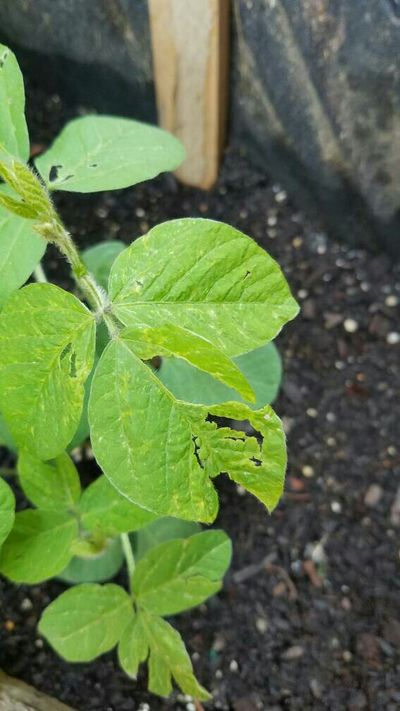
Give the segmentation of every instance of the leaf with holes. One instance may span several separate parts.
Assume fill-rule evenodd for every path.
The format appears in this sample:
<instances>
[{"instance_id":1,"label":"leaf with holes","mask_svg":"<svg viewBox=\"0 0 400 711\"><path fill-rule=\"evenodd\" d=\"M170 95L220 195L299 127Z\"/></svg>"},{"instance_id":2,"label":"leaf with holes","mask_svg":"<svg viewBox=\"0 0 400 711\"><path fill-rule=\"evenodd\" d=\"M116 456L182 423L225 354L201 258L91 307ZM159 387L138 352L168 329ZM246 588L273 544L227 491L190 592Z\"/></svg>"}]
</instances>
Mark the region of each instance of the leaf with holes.
<instances>
[{"instance_id":1,"label":"leaf with holes","mask_svg":"<svg viewBox=\"0 0 400 711\"><path fill-rule=\"evenodd\" d=\"M235 390L214 379L207 373L200 371L181 359L173 358L162 359L161 367L157 371L157 375L165 386L174 394L177 399L189 402L210 405L236 400L241 401L240 397ZM256 396L256 402L250 406L254 409L258 409L274 401L278 393L282 370L281 360L276 346L272 343L267 344L253 351L241 355L232 359L247 379Z\"/></svg>"},{"instance_id":2,"label":"leaf with holes","mask_svg":"<svg viewBox=\"0 0 400 711\"><path fill-rule=\"evenodd\" d=\"M84 394L84 384L93 364L95 341L95 320L90 311L74 296L53 285L47 284L34 284L25 287L11 296L0 314L0 407L4 418L18 446L36 453L43 461L53 458L63 451L74 435L80 418Z\"/></svg>"},{"instance_id":3,"label":"leaf with holes","mask_svg":"<svg viewBox=\"0 0 400 711\"><path fill-rule=\"evenodd\" d=\"M165 357L177 356L184 361L193 365L198 369L211 375L222 383L233 388L242 395L244 399L254 402L254 394L251 387L240 370L231 359L204 337L198 336L191 331L172 324L167 324L159 327L140 329L129 328L124 333L124 340L128 342L132 350L143 360L148 360L157 355Z\"/></svg>"},{"instance_id":4,"label":"leaf with holes","mask_svg":"<svg viewBox=\"0 0 400 711\"><path fill-rule=\"evenodd\" d=\"M49 149L34 161L37 169L50 189L85 193L124 188L152 178L162 172L174 170L184 160L184 149L178 140L166 132L156 127L128 119L109 116L85 116L69 122L61 132Z\"/></svg>"},{"instance_id":5,"label":"leaf with holes","mask_svg":"<svg viewBox=\"0 0 400 711\"><path fill-rule=\"evenodd\" d=\"M210 478L223 471L254 493L271 511L276 505L283 487L286 460L285 439L280 421L269 406L255 412L243 404L229 403L218 406L190 405L177 400L162 384L149 367L133 353L122 331L119 338L108 345L100 360L94 376L89 404L89 418L92 444L96 458L111 483L125 496L138 505L161 516L168 515L184 519L212 522L218 511L218 499ZM229 428L218 429L215 423L206 421L209 415L243 420L248 419L264 438L261 446L255 438Z\"/></svg>"},{"instance_id":6,"label":"leaf with holes","mask_svg":"<svg viewBox=\"0 0 400 711\"><path fill-rule=\"evenodd\" d=\"M65 453L58 455L55 459L45 462L39 459L36 455L26 451L21 451L18 461L18 470L20 482L26 496L37 507L50 510L74 509L80 498L81 490L79 476L75 466L70 457Z\"/></svg>"},{"instance_id":7,"label":"leaf with holes","mask_svg":"<svg viewBox=\"0 0 400 711\"><path fill-rule=\"evenodd\" d=\"M47 242L34 231L32 222L9 212L0 206L0 309L10 294L26 282L44 254ZM0 190L0 196L8 196L10 190L3 186Z\"/></svg>"},{"instance_id":8,"label":"leaf with holes","mask_svg":"<svg viewBox=\"0 0 400 711\"><path fill-rule=\"evenodd\" d=\"M83 493L79 507L82 525L89 531L101 533L106 536L113 536L118 534L137 530L155 519L155 515L137 506L119 493L103 475L96 480Z\"/></svg>"},{"instance_id":9,"label":"leaf with holes","mask_svg":"<svg viewBox=\"0 0 400 711\"><path fill-rule=\"evenodd\" d=\"M176 682L183 692L197 699L207 701L211 696L197 681L193 673L193 667L189 655L179 634L170 624L158 616L149 614L145 611L140 611L124 632L118 647L118 656L121 666L129 676L135 677L140 663L148 658L149 670L148 689L159 696L168 696L172 690L172 678Z\"/></svg>"},{"instance_id":10,"label":"leaf with holes","mask_svg":"<svg viewBox=\"0 0 400 711\"><path fill-rule=\"evenodd\" d=\"M151 549L139 562L135 569L132 580L132 587L137 606L157 615L173 615L200 604L219 590L221 586L221 581L230 563L231 555L231 543L224 531L213 530L202 532L184 539L177 539L165 542Z\"/></svg>"},{"instance_id":11,"label":"leaf with holes","mask_svg":"<svg viewBox=\"0 0 400 711\"><path fill-rule=\"evenodd\" d=\"M25 118L25 98L23 78L14 54L8 47L0 44L0 143L6 150L25 161L29 159L29 138Z\"/></svg>"},{"instance_id":12,"label":"leaf with holes","mask_svg":"<svg viewBox=\"0 0 400 711\"><path fill-rule=\"evenodd\" d=\"M111 270L109 288L114 313L127 327L157 327L169 323L188 329L205 338L229 355L233 356L256 348L275 337L285 323L296 316L298 307L290 292L288 285L277 263L251 239L239 231L223 223L210 220L190 218L166 222L154 228L146 235L138 239L117 258Z\"/></svg>"},{"instance_id":13,"label":"leaf with holes","mask_svg":"<svg viewBox=\"0 0 400 711\"><path fill-rule=\"evenodd\" d=\"M78 526L76 520L65 512L37 510L26 510L16 514L14 527L4 544L0 552L0 572L17 583L36 584L56 575L64 569L72 557L72 545L78 536Z\"/></svg>"},{"instance_id":14,"label":"leaf with holes","mask_svg":"<svg viewBox=\"0 0 400 711\"><path fill-rule=\"evenodd\" d=\"M90 661L113 648L118 642L125 628L129 623L133 615L132 603L127 592L117 585L111 584L101 585L93 583L88 583L73 587L62 594L45 609L39 624L39 631L48 641L58 654L68 661L77 662L83 662Z\"/></svg>"},{"instance_id":15,"label":"leaf with holes","mask_svg":"<svg viewBox=\"0 0 400 711\"><path fill-rule=\"evenodd\" d=\"M13 492L6 482L0 477L0 546L4 543L13 527L15 516L15 500Z\"/></svg>"}]
</instances>

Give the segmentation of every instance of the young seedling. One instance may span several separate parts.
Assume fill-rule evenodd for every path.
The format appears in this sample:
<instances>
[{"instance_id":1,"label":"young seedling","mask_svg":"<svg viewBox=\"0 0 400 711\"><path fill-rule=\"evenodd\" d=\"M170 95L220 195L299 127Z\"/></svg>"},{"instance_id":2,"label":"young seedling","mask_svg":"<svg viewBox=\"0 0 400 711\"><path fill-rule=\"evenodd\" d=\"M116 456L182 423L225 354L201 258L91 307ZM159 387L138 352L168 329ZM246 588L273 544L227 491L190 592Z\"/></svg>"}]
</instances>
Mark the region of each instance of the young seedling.
<instances>
[{"instance_id":1,"label":"young seedling","mask_svg":"<svg viewBox=\"0 0 400 711\"><path fill-rule=\"evenodd\" d=\"M221 530L201 530L197 522L212 524L218 512L218 497L212 480L222 472L255 496L272 512L282 493L286 462L285 439L280 420L270 406L280 377L280 359L270 342L299 309L276 262L248 237L227 224L203 219L180 219L158 225L127 247L115 241L80 253L51 201L53 191L90 192L125 188L177 167L184 155L181 143L163 131L134 121L106 116L86 116L69 122L50 148L29 167L29 140L24 114L24 88L17 61L9 49L0 45L0 439L18 454L19 483L32 506L16 514L13 492L0 478L0 571L15 583L35 584L57 575L72 585L45 609L39 625L40 632L62 657L73 662L89 661L117 646L120 665L133 678L142 662L149 663L149 690L164 696L170 694L172 679L191 696L206 700L210 695L195 679L190 658L177 631L164 618L200 604L219 590L231 556L231 542ZM68 261L77 286L74 294L42 280L23 286L36 267L51 241ZM69 451L89 437L102 474L84 490ZM108 581L126 560L129 590ZM222 419L250 422L253 435L220 423ZM163 358L159 373L151 366L155 355Z\"/></svg>"}]
</instances>

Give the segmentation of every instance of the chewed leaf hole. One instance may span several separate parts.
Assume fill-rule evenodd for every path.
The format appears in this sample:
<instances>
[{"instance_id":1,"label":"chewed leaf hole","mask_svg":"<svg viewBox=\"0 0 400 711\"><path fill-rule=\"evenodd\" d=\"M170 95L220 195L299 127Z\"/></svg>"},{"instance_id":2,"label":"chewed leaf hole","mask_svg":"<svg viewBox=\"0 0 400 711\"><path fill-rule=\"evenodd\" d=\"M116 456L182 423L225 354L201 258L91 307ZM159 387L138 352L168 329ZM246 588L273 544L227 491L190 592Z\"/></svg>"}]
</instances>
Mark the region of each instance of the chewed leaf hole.
<instances>
[{"instance_id":1,"label":"chewed leaf hole","mask_svg":"<svg viewBox=\"0 0 400 711\"><path fill-rule=\"evenodd\" d=\"M92 163L94 164L90 164L89 167L92 168L97 168L98 166L98 164L96 163Z\"/></svg>"},{"instance_id":2,"label":"chewed leaf hole","mask_svg":"<svg viewBox=\"0 0 400 711\"><path fill-rule=\"evenodd\" d=\"M63 166L61 165L52 165L49 172L49 180L50 182L54 182L58 178L59 170L63 168Z\"/></svg>"},{"instance_id":3,"label":"chewed leaf hole","mask_svg":"<svg viewBox=\"0 0 400 711\"><path fill-rule=\"evenodd\" d=\"M7 58L9 54L9 52L7 49L0 57L0 67L1 69L4 65Z\"/></svg>"}]
</instances>

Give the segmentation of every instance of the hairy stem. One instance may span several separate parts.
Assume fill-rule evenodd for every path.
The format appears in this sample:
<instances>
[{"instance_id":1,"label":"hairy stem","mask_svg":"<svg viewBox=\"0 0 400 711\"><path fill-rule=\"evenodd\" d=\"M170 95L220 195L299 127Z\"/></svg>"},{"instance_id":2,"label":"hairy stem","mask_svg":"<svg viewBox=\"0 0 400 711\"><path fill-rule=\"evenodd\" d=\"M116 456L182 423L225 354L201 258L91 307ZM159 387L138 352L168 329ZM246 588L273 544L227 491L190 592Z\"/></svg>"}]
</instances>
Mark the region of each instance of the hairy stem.
<instances>
[{"instance_id":1,"label":"hairy stem","mask_svg":"<svg viewBox=\"0 0 400 711\"><path fill-rule=\"evenodd\" d=\"M128 533L124 533L119 535L120 537L122 546L126 562L128 572L129 582L130 586L135 566L135 560L132 549Z\"/></svg>"}]
</instances>

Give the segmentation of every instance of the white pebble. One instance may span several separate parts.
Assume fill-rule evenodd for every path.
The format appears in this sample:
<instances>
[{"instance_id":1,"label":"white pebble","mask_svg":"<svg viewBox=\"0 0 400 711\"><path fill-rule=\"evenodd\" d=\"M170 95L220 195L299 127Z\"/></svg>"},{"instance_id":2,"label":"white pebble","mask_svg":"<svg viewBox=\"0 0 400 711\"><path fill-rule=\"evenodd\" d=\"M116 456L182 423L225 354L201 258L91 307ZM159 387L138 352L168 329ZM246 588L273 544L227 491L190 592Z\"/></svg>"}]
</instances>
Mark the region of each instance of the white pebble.
<instances>
[{"instance_id":1,"label":"white pebble","mask_svg":"<svg viewBox=\"0 0 400 711\"><path fill-rule=\"evenodd\" d=\"M275 196L275 201L278 203L282 203L286 201L287 197L287 195L286 191L282 190L278 191Z\"/></svg>"},{"instance_id":2,"label":"white pebble","mask_svg":"<svg viewBox=\"0 0 400 711\"><path fill-rule=\"evenodd\" d=\"M237 661L234 659L232 660L231 661L229 667L231 672L235 673L239 670L239 666Z\"/></svg>"},{"instance_id":3,"label":"white pebble","mask_svg":"<svg viewBox=\"0 0 400 711\"><path fill-rule=\"evenodd\" d=\"M266 632L268 628L268 623L266 619L262 617L256 619L256 629L262 634Z\"/></svg>"},{"instance_id":4,"label":"white pebble","mask_svg":"<svg viewBox=\"0 0 400 711\"><path fill-rule=\"evenodd\" d=\"M331 504L331 508L332 512L337 513L341 513L342 509L341 503L338 501L332 501Z\"/></svg>"},{"instance_id":5,"label":"white pebble","mask_svg":"<svg viewBox=\"0 0 400 711\"><path fill-rule=\"evenodd\" d=\"M307 298L308 294L308 291L305 289L300 289L297 293L299 298L302 299L303 299Z\"/></svg>"},{"instance_id":6,"label":"white pebble","mask_svg":"<svg viewBox=\"0 0 400 711\"><path fill-rule=\"evenodd\" d=\"M386 306L390 307L394 307L398 305L399 301L397 296L393 294L391 294L386 297L385 302Z\"/></svg>"},{"instance_id":7,"label":"white pebble","mask_svg":"<svg viewBox=\"0 0 400 711\"><path fill-rule=\"evenodd\" d=\"M396 332L389 332L386 338L387 343L391 345L395 345L399 343L400 341L400 333Z\"/></svg>"},{"instance_id":8,"label":"white pebble","mask_svg":"<svg viewBox=\"0 0 400 711\"><path fill-rule=\"evenodd\" d=\"M358 329L358 322L352 318L344 319L343 326L346 332L351 333L355 333Z\"/></svg>"},{"instance_id":9,"label":"white pebble","mask_svg":"<svg viewBox=\"0 0 400 711\"><path fill-rule=\"evenodd\" d=\"M313 418L317 418L318 414L318 411L314 408L309 408L306 410L306 414L310 417Z\"/></svg>"},{"instance_id":10,"label":"white pebble","mask_svg":"<svg viewBox=\"0 0 400 711\"><path fill-rule=\"evenodd\" d=\"M23 599L20 606L21 610L26 611L28 611L32 609L33 605L30 599L26 597L26 598Z\"/></svg>"},{"instance_id":11,"label":"white pebble","mask_svg":"<svg viewBox=\"0 0 400 711\"><path fill-rule=\"evenodd\" d=\"M306 465L302 467L302 473L305 477L310 478L314 476L314 471L313 467L309 465Z\"/></svg>"}]
</instances>

